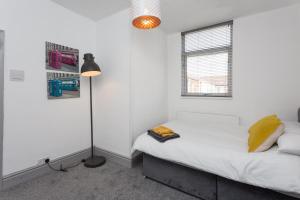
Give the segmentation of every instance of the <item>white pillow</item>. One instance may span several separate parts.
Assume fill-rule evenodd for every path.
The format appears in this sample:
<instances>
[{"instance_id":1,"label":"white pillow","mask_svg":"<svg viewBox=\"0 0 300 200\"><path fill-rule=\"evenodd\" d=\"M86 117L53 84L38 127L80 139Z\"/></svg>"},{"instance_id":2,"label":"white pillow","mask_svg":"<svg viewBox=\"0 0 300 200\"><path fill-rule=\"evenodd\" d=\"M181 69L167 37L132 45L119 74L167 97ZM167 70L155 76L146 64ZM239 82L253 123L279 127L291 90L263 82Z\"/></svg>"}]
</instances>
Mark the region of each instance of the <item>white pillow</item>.
<instances>
[{"instance_id":1,"label":"white pillow","mask_svg":"<svg viewBox=\"0 0 300 200\"><path fill-rule=\"evenodd\" d=\"M300 156L300 134L296 134L291 133L287 134L283 134L283 135L279 137L278 142L277 141L279 148L279 152L291 154Z\"/></svg>"},{"instance_id":2,"label":"white pillow","mask_svg":"<svg viewBox=\"0 0 300 200\"><path fill-rule=\"evenodd\" d=\"M283 122L285 125L285 134L293 133L294 134L299 134L300 136L300 123L295 121L283 121Z\"/></svg>"}]
</instances>

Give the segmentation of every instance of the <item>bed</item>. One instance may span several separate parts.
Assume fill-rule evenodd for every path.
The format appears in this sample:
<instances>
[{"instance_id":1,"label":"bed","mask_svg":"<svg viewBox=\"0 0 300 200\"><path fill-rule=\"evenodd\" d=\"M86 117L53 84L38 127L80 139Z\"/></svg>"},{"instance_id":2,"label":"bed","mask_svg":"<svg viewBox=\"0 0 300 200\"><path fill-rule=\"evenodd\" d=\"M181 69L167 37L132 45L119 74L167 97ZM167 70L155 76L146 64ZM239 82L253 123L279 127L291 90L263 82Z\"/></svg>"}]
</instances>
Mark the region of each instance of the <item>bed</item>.
<instances>
[{"instance_id":1,"label":"bed","mask_svg":"<svg viewBox=\"0 0 300 200\"><path fill-rule=\"evenodd\" d=\"M168 141L165 143L159 143L145 133L136 139L133 149L144 153L144 161L143 172L145 176L163 183L200 198L207 200L240 200L242 195L243 200L266 200L283 199L290 200L300 198L300 157L286 154L279 153L276 146L272 147L269 151L262 153L247 153L247 128L240 126L238 117L227 115L194 113L180 112L177 119L164 124L180 134L181 138Z\"/></svg>"}]
</instances>

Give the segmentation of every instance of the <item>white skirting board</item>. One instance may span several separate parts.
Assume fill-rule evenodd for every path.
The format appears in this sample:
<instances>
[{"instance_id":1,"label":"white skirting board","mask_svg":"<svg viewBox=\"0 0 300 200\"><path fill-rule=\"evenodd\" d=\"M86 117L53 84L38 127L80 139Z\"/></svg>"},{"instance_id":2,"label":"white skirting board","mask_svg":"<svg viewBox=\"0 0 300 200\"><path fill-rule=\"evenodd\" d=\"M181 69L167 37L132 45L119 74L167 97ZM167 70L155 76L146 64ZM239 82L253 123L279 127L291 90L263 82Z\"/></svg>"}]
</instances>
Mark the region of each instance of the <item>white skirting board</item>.
<instances>
[{"instance_id":1,"label":"white skirting board","mask_svg":"<svg viewBox=\"0 0 300 200\"><path fill-rule=\"evenodd\" d=\"M5 190L22 183L24 183L35 178L45 175L51 172L51 169L46 165L41 165L39 166L33 167L22 171L11 174L2 178L2 186L1 190ZM95 147L95 155L102 156L103 156L109 161L114 162L121 165L125 167L131 168L137 161L141 156L138 154L134 156L134 157L130 159L108 151ZM61 164L64 166L71 166L90 156L90 149L86 149L57 159L51 162L51 166L56 167L54 168L59 168Z\"/></svg>"}]
</instances>

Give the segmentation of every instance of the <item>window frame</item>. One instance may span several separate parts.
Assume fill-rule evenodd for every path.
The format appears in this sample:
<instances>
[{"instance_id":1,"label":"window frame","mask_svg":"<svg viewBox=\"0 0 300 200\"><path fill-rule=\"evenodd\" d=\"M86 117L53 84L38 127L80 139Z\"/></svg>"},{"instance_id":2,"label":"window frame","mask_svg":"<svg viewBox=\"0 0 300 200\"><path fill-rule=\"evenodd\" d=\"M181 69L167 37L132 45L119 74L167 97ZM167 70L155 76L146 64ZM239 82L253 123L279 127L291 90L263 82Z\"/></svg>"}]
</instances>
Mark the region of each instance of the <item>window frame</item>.
<instances>
[{"instance_id":1,"label":"window frame","mask_svg":"<svg viewBox=\"0 0 300 200\"><path fill-rule=\"evenodd\" d=\"M192 30L184 32L181 33L181 40L182 45L181 49L182 69L182 74L181 95L183 97L211 97L232 98L233 90L232 80L233 78L232 70L233 46L233 20L229 21L228 21L221 23ZM228 92L226 93L189 93L188 90L187 66L187 58L190 56L205 55L211 55L221 53L224 52L228 53L228 75L227 79L228 83ZM204 31L202 30L212 29L220 26L224 26L225 25L230 25L231 31L231 39L230 44L229 46L219 47L201 50L197 50L189 52L185 52L185 36L190 33Z\"/></svg>"}]
</instances>

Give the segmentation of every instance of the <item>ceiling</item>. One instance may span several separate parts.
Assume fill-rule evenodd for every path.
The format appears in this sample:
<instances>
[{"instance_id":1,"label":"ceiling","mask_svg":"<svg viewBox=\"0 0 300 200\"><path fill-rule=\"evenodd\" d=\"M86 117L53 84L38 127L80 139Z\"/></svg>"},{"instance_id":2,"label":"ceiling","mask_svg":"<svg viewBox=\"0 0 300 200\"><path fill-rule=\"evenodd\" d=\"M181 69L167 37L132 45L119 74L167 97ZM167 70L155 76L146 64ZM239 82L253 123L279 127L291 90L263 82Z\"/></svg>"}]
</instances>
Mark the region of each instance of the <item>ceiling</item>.
<instances>
[{"instance_id":1,"label":"ceiling","mask_svg":"<svg viewBox=\"0 0 300 200\"><path fill-rule=\"evenodd\" d=\"M95 21L97 21L101 19L111 15L117 12L125 9L129 7L130 7L130 1L128 0L51 0L61 5L66 8L71 10L79 14L87 17Z\"/></svg>"},{"instance_id":2,"label":"ceiling","mask_svg":"<svg viewBox=\"0 0 300 200\"><path fill-rule=\"evenodd\" d=\"M299 3L299 0L161 0L162 18L162 29L169 33L182 31L229 20L239 17L261 12L287 6L294 4ZM87 17L95 21L99 20L122 10L130 7L130 0L51 0L70 10Z\"/></svg>"}]
</instances>

